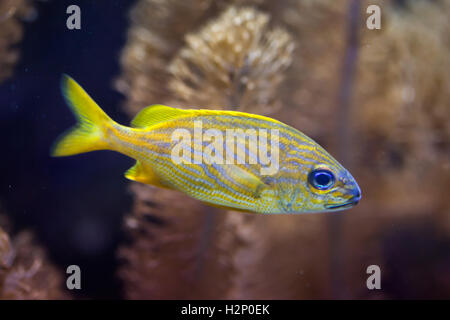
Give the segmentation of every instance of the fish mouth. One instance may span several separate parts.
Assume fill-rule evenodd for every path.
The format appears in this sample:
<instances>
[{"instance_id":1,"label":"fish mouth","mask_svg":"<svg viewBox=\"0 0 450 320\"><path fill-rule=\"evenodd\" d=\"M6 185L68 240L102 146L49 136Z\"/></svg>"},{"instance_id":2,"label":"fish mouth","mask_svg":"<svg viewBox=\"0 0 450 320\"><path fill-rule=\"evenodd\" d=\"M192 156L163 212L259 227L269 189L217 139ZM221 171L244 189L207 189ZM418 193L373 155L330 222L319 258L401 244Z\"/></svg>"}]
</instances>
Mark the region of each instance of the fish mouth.
<instances>
[{"instance_id":1,"label":"fish mouth","mask_svg":"<svg viewBox=\"0 0 450 320\"><path fill-rule=\"evenodd\" d=\"M343 209L352 207L358 204L359 203L359 199L355 199L354 201L353 199L351 200L341 204L335 204L325 205L325 208L328 209Z\"/></svg>"},{"instance_id":2,"label":"fish mouth","mask_svg":"<svg viewBox=\"0 0 450 320\"><path fill-rule=\"evenodd\" d=\"M325 207L327 209L344 209L352 207L358 204L361 198L361 194L359 190L358 190L355 195L351 199L346 202L338 204L326 204Z\"/></svg>"}]
</instances>

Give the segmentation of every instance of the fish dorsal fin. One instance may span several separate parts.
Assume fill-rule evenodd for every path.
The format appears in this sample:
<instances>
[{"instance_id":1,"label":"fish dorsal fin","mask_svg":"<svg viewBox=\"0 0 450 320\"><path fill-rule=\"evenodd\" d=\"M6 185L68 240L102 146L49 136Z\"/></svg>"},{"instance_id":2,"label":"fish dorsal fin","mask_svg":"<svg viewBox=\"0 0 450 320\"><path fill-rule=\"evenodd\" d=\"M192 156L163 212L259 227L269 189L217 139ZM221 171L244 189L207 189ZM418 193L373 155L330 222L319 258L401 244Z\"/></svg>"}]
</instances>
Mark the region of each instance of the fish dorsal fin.
<instances>
[{"instance_id":1,"label":"fish dorsal fin","mask_svg":"<svg viewBox=\"0 0 450 320\"><path fill-rule=\"evenodd\" d=\"M155 124L163 122L188 114L192 111L170 107L162 105L152 105L145 108L139 112L131 122L132 127L139 128L143 128L155 125Z\"/></svg>"}]
</instances>

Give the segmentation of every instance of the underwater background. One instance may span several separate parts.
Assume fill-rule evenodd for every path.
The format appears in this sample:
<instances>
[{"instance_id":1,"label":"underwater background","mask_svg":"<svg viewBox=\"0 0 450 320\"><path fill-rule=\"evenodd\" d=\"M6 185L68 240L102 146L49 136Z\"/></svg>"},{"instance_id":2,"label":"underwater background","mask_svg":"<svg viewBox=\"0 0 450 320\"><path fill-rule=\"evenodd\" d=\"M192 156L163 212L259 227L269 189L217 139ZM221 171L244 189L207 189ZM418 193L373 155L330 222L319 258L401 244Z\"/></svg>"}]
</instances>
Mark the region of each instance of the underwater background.
<instances>
[{"instance_id":1,"label":"underwater background","mask_svg":"<svg viewBox=\"0 0 450 320\"><path fill-rule=\"evenodd\" d=\"M0 0L0 129L2 137L0 200L0 299L307 299L450 299L450 5L450 0L341 0L146 0L78 1ZM157 102L177 107L195 106L214 109L230 109L270 116L297 128L318 142L351 172L362 189L363 198L358 206L346 211L333 213L265 216L212 208L179 193L128 181L122 175L135 161L113 152L95 152L67 158L50 158L49 150L56 137L75 122L60 93L60 82L63 72L77 79L111 118L125 125L141 108ZM66 267L77 264L82 269L82 290L66 289ZM381 6L381 30L371 30L366 27L366 8L372 3ZM74 3L81 8L81 30L68 30L66 8ZM366 285L369 265L381 267L381 289L369 290Z\"/></svg>"}]
</instances>

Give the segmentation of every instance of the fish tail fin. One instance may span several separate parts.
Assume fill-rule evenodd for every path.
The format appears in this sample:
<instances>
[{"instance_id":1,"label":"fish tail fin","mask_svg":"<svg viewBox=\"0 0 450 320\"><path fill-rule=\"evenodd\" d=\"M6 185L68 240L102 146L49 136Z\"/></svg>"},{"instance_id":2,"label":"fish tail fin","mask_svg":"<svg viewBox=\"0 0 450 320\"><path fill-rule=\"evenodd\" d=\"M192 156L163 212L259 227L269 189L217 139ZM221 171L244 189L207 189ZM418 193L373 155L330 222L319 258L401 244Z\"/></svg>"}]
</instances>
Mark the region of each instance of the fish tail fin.
<instances>
[{"instance_id":1,"label":"fish tail fin","mask_svg":"<svg viewBox=\"0 0 450 320\"><path fill-rule=\"evenodd\" d=\"M67 156L98 150L108 149L109 145L106 133L106 129L114 123L82 88L77 82L67 75L63 75L61 86L62 92L68 105L78 121L77 125L70 129L59 138L54 145L51 151L51 155L56 157Z\"/></svg>"}]
</instances>

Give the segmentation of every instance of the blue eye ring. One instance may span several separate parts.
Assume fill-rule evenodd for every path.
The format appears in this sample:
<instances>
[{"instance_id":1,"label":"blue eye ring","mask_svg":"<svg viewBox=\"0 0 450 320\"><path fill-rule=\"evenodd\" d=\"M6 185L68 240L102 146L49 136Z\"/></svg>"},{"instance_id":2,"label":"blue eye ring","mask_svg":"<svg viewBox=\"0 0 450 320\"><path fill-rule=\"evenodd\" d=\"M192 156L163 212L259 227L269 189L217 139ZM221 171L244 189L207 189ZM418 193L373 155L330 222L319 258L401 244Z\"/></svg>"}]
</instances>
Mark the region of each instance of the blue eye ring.
<instances>
[{"instance_id":1,"label":"blue eye ring","mask_svg":"<svg viewBox=\"0 0 450 320\"><path fill-rule=\"evenodd\" d=\"M318 169L311 171L308 176L308 180L309 184L313 186L315 188L321 190L325 190L329 189L334 186L335 182L335 178L334 174L330 171L325 169Z\"/></svg>"}]
</instances>

